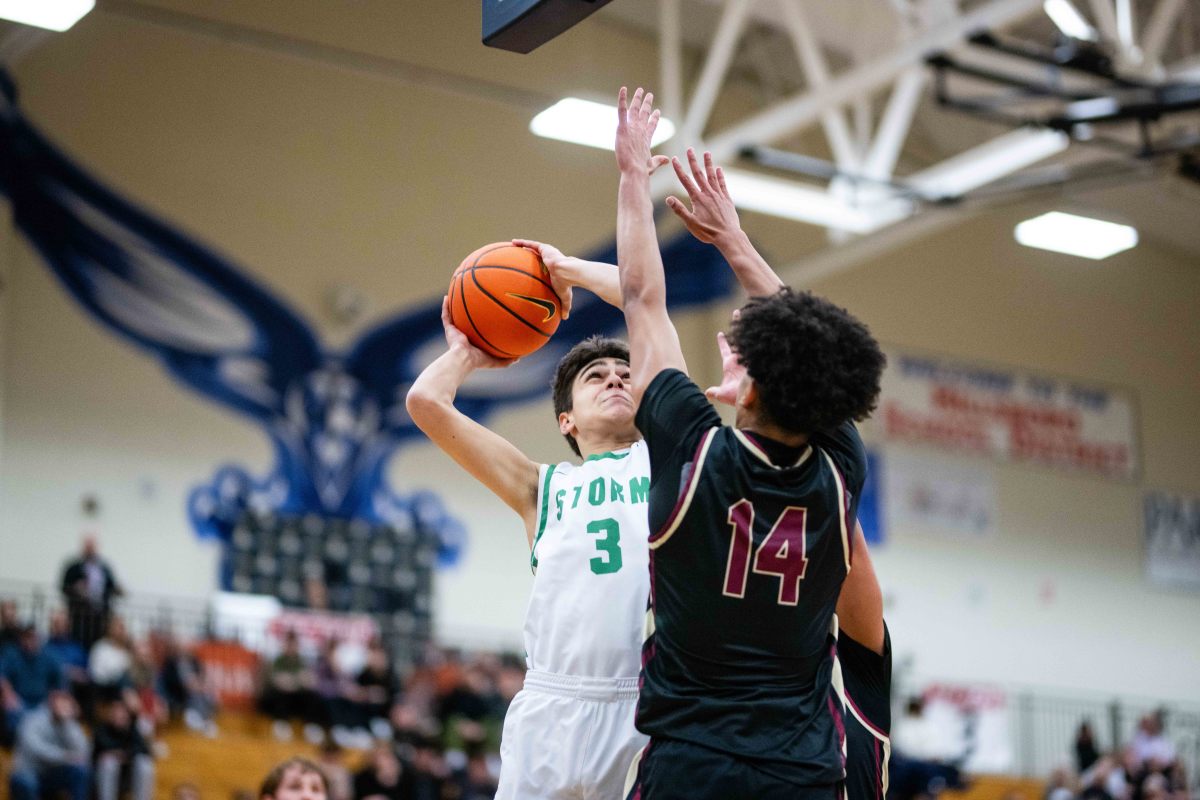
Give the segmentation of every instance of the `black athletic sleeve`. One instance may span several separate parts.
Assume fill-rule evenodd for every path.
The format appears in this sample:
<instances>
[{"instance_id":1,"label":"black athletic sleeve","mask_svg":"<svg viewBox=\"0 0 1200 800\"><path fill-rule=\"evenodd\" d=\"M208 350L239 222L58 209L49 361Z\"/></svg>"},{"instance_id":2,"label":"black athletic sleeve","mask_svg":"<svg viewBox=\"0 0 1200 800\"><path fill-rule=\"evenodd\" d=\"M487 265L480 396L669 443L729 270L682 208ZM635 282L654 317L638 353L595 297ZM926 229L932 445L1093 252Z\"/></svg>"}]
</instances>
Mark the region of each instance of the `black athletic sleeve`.
<instances>
[{"instance_id":1,"label":"black athletic sleeve","mask_svg":"<svg viewBox=\"0 0 1200 800\"><path fill-rule=\"evenodd\" d=\"M719 415L696 384L683 372L673 369L666 369L657 374L644 393L635 418L635 423L646 441L651 463L651 479L653 483L674 455L680 450L690 456L706 431L722 424Z\"/></svg>"},{"instance_id":2,"label":"black athletic sleeve","mask_svg":"<svg viewBox=\"0 0 1200 800\"><path fill-rule=\"evenodd\" d=\"M846 635L844 631L839 632L837 647L838 659L841 665L846 692L857 707L873 726L886 733L890 730L890 706L892 663L890 635L885 623L884 653L878 654Z\"/></svg>"},{"instance_id":3,"label":"black athletic sleeve","mask_svg":"<svg viewBox=\"0 0 1200 800\"><path fill-rule=\"evenodd\" d=\"M810 438L812 444L821 448L827 452L841 471L847 483L847 488L855 499L860 495L867 476L867 463L866 450L855 424L851 421L847 421L832 431L813 434Z\"/></svg>"}]
</instances>

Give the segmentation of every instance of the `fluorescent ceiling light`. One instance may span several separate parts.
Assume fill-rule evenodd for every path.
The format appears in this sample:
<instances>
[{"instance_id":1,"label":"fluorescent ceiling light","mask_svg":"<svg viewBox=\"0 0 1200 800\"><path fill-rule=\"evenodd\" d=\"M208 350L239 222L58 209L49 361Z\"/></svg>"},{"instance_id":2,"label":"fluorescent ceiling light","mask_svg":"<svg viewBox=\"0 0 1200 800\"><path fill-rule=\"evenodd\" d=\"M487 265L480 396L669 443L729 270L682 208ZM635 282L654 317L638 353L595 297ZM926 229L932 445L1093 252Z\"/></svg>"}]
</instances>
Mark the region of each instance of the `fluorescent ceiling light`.
<instances>
[{"instance_id":1,"label":"fluorescent ceiling light","mask_svg":"<svg viewBox=\"0 0 1200 800\"><path fill-rule=\"evenodd\" d=\"M1069 147L1071 137L1059 131L1044 129L1019 129L952 157L930 168L910 176L906 180L907 185L928 196L941 197L960 197L971 191L1063 151Z\"/></svg>"},{"instance_id":2,"label":"fluorescent ceiling light","mask_svg":"<svg viewBox=\"0 0 1200 800\"><path fill-rule=\"evenodd\" d=\"M874 206L859 207L853 206L826 191L767 176L735 169L726 169L724 173L730 194L736 206L743 209L855 233L868 233L906 216L910 212L906 204L885 203Z\"/></svg>"},{"instance_id":3,"label":"fluorescent ceiling light","mask_svg":"<svg viewBox=\"0 0 1200 800\"><path fill-rule=\"evenodd\" d=\"M613 151L617 124L617 107L573 97L561 100L535 116L530 124L530 129L535 135ZM675 132L675 125L664 116L659 122L652 141L653 147L671 138Z\"/></svg>"},{"instance_id":4,"label":"fluorescent ceiling light","mask_svg":"<svg viewBox=\"0 0 1200 800\"><path fill-rule=\"evenodd\" d=\"M1069 0L1045 0L1043 6L1046 13L1064 35L1078 40L1097 41L1098 37L1097 33Z\"/></svg>"},{"instance_id":5,"label":"fluorescent ceiling light","mask_svg":"<svg viewBox=\"0 0 1200 800\"><path fill-rule=\"evenodd\" d=\"M94 0L0 0L0 18L7 19L24 24L61 32L67 30L94 7Z\"/></svg>"},{"instance_id":6,"label":"fluorescent ceiling light","mask_svg":"<svg viewBox=\"0 0 1200 800\"><path fill-rule=\"evenodd\" d=\"M1014 230L1016 240L1022 245L1098 260L1132 248L1138 244L1138 234L1136 228L1102 220L1054 211L1019 223Z\"/></svg>"}]
</instances>

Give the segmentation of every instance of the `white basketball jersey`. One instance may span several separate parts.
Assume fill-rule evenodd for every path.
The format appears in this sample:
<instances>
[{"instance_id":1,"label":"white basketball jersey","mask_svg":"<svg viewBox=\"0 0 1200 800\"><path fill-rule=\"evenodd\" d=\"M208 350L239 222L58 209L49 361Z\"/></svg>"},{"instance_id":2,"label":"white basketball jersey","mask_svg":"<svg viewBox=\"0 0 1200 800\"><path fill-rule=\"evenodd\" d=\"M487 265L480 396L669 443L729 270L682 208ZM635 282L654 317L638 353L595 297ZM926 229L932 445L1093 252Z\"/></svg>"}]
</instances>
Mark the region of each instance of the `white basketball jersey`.
<instances>
[{"instance_id":1,"label":"white basketball jersey","mask_svg":"<svg viewBox=\"0 0 1200 800\"><path fill-rule=\"evenodd\" d=\"M638 676L649 589L648 523L647 518L650 467L646 444L640 441L625 450L591 456L581 464L541 465L539 474L538 519L531 560L535 575L523 633L530 669L586 677L618 678Z\"/></svg>"}]
</instances>

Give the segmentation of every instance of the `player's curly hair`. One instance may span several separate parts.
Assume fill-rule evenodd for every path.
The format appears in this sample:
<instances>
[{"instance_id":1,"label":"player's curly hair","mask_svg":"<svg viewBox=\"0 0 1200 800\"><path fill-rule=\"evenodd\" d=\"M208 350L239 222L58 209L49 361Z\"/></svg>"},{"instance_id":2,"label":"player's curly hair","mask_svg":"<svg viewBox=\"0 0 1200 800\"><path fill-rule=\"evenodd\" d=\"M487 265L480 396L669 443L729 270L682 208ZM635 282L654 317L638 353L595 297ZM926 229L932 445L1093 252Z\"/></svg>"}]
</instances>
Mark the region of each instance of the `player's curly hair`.
<instances>
[{"instance_id":1,"label":"player's curly hair","mask_svg":"<svg viewBox=\"0 0 1200 800\"><path fill-rule=\"evenodd\" d=\"M730 331L729 342L759 389L763 407L771 422L786 430L801 434L829 430L849 420L862 421L875 409L886 358L866 326L843 309L806 291L798 292L786 287L774 295L752 298L741 310Z\"/></svg>"},{"instance_id":2,"label":"player's curly hair","mask_svg":"<svg viewBox=\"0 0 1200 800\"><path fill-rule=\"evenodd\" d=\"M614 358L629 361L629 349L626 343L618 339L596 335L577 343L558 363L552 382L555 419L562 413L571 411L573 407L573 383L577 375L589 364L598 359L607 358ZM563 435L575 455L581 457L581 452L574 437L569 435Z\"/></svg>"}]
</instances>

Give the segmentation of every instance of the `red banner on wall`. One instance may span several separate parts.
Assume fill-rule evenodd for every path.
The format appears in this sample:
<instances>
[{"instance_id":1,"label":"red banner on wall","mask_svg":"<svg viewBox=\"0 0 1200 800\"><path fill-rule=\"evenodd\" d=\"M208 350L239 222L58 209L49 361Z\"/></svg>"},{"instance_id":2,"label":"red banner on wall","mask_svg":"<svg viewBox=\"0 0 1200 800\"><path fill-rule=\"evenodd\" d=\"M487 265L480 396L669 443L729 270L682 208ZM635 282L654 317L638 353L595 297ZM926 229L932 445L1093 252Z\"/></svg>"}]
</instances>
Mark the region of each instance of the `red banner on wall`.
<instances>
[{"instance_id":1,"label":"red banner on wall","mask_svg":"<svg viewBox=\"0 0 1200 800\"><path fill-rule=\"evenodd\" d=\"M876 419L886 440L930 445L1011 462L1036 464L1126 479L1137 475L1138 459L1133 398L1127 393L1072 381L956 362L938 357L918 356L890 352Z\"/></svg>"}]
</instances>

